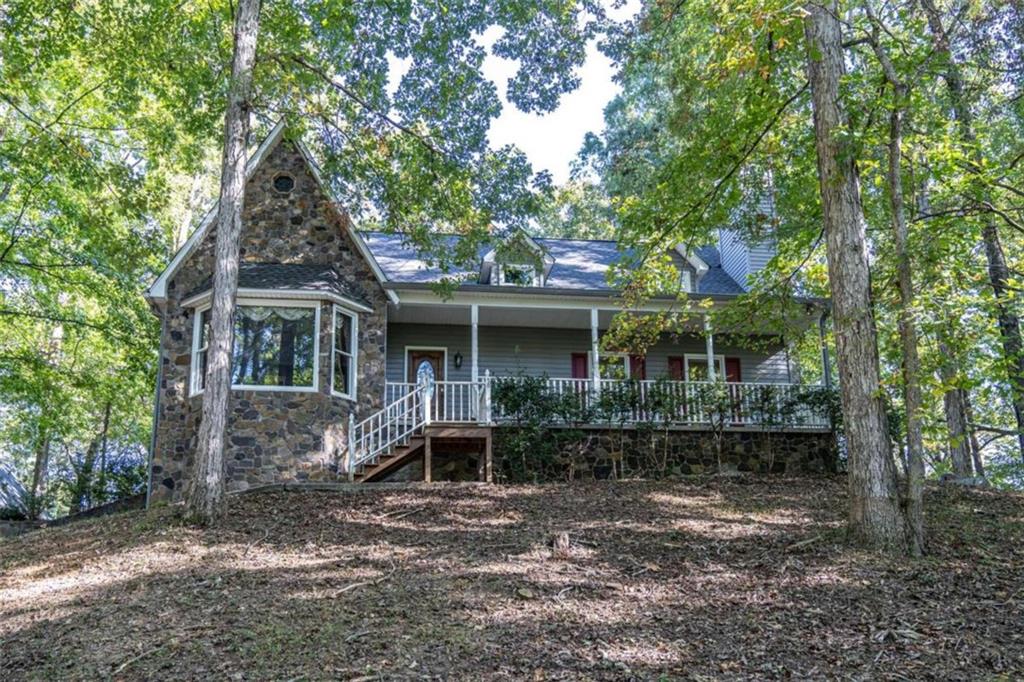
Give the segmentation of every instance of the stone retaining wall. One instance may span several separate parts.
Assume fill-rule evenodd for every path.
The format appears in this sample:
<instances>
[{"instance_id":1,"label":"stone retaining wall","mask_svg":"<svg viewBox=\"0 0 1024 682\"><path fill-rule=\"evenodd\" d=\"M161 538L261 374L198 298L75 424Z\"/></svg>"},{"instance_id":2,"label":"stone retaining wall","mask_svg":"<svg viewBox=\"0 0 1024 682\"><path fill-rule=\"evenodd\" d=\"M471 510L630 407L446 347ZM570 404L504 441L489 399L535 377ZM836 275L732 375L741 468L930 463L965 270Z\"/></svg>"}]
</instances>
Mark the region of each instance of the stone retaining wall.
<instances>
[{"instance_id":1,"label":"stone retaining wall","mask_svg":"<svg viewBox=\"0 0 1024 682\"><path fill-rule=\"evenodd\" d=\"M713 473L719 469L715 436L712 432L695 430L649 431L630 429L575 432L552 429L541 434L544 445L526 453L527 480L603 479L627 476L659 477ZM722 470L763 473L809 473L835 470L837 460L834 437L831 433L812 432L764 433L756 431L728 431L723 434ZM524 465L523 451L513 428L495 429L494 447L495 467L507 481L521 478Z\"/></svg>"}]
</instances>

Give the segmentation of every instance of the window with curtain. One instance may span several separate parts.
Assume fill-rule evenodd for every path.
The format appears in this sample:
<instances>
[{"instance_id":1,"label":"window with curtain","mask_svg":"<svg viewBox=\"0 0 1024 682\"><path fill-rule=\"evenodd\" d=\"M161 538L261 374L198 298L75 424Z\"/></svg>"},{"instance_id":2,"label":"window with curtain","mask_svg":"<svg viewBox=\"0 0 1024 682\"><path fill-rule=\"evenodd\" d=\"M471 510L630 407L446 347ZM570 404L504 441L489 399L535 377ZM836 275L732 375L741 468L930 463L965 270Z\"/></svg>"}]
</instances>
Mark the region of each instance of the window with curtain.
<instances>
[{"instance_id":1,"label":"window with curtain","mask_svg":"<svg viewBox=\"0 0 1024 682\"><path fill-rule=\"evenodd\" d=\"M348 397L354 397L355 391L357 317L335 305L334 310L334 325L332 359L333 374L332 379L332 389L334 393Z\"/></svg>"},{"instance_id":2,"label":"window with curtain","mask_svg":"<svg viewBox=\"0 0 1024 682\"><path fill-rule=\"evenodd\" d=\"M316 380L316 307L238 305L235 312L231 380L233 386L260 388L280 387L285 388L314 388ZM204 389L209 330L209 309L201 313L193 362L196 373L193 385L199 390Z\"/></svg>"}]
</instances>

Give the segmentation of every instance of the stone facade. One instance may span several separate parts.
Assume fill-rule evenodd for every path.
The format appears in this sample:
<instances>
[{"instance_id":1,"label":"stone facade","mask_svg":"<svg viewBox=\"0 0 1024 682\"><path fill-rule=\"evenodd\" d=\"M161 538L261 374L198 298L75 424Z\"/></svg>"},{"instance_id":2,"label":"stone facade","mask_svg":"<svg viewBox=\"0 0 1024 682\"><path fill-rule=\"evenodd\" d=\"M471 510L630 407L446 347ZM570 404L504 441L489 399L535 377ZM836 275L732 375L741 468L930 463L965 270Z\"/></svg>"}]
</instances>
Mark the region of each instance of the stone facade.
<instances>
[{"instance_id":1,"label":"stone facade","mask_svg":"<svg viewBox=\"0 0 1024 682\"><path fill-rule=\"evenodd\" d=\"M521 478L525 460L528 469L526 480L604 479L627 476L655 478L713 473L718 469L715 437L711 432L698 430L647 431L640 429L571 431L562 429L547 430L540 436L548 445L546 455L523 458L514 427L495 428L494 437L495 470L507 479ZM723 433L722 471L727 472L784 473L793 474L835 471L837 463L835 439L830 432L777 432L770 435L754 430L734 430Z\"/></svg>"},{"instance_id":2,"label":"stone facade","mask_svg":"<svg viewBox=\"0 0 1024 682\"><path fill-rule=\"evenodd\" d=\"M347 232L344 216L321 191L302 154L291 142L282 141L266 157L247 183L241 249L242 262L332 264L346 281L373 308L373 313L359 312L356 402L332 396L330 389L332 303L320 303L319 370L316 392L233 391L229 415L227 465L229 491L263 484L335 477L337 446L344 442L349 413L354 410L359 419L380 408L384 393L387 296ZM160 358L162 367L151 480L153 500L177 500L183 494L192 465L203 395L189 396L194 310L183 308L180 302L211 275L215 229L206 238L180 268L168 285L168 301L159 312L162 319ZM295 178L294 190L284 195L273 188L273 179L283 172Z\"/></svg>"}]
</instances>

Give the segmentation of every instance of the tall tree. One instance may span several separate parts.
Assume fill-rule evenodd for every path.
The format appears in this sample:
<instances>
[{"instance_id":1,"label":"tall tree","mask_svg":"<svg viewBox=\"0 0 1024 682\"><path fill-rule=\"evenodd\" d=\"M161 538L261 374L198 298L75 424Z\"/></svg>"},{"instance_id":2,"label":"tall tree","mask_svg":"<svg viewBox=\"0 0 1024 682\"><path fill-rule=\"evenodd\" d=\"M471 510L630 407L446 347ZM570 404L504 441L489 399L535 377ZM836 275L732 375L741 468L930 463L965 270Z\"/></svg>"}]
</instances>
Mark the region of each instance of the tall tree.
<instances>
[{"instance_id":1,"label":"tall tree","mask_svg":"<svg viewBox=\"0 0 1024 682\"><path fill-rule=\"evenodd\" d=\"M1020 320L1010 301L1010 273L986 180L981 174L984 167L983 151L978 143L974 120L957 57L953 54L949 35L941 12L933 0L921 0L933 38L936 52L942 59L942 74L948 89L953 115L959 127L961 137L969 158L971 179L968 191L976 209L982 209L982 240L988 267L989 282L995 297L997 319L1003 347L1005 366L1009 381L1018 433L1017 437L1020 456L1024 462L1024 344L1021 337Z\"/></svg>"},{"instance_id":2,"label":"tall tree","mask_svg":"<svg viewBox=\"0 0 1024 682\"><path fill-rule=\"evenodd\" d=\"M806 5L807 72L812 94L815 139L834 318L842 406L849 448L850 530L857 539L870 546L888 550L903 551L907 548L907 530L901 507L895 467L891 455L885 407L881 398L877 336L872 305L864 218L856 159L843 149L842 138L848 124L841 106L840 83L845 71L838 3L834 1Z\"/></svg>"},{"instance_id":3,"label":"tall tree","mask_svg":"<svg viewBox=\"0 0 1024 682\"><path fill-rule=\"evenodd\" d=\"M224 140L214 258L213 289L210 318L210 337L202 413L195 458L195 468L186 500L191 515L205 522L213 522L221 512L225 485L224 451L231 384L231 365L234 334L234 311L237 288L242 217L244 207L248 135L250 126L252 85L259 27L260 0L239 0L234 23L234 46L224 128Z\"/></svg>"},{"instance_id":4,"label":"tall tree","mask_svg":"<svg viewBox=\"0 0 1024 682\"><path fill-rule=\"evenodd\" d=\"M923 499L924 475L923 399L921 387L921 363L919 353L912 265L909 243L909 231L904 203L903 174L903 132L910 87L899 74L881 37L884 30L891 35L873 10L870 0L866 0L863 6L870 23L869 40L891 90L891 98L888 132L886 181L889 197L891 226L895 248L896 271L899 294L898 324L903 356L902 369L907 445L907 485L906 506L910 548L915 555L922 554L924 542Z\"/></svg>"}]
</instances>

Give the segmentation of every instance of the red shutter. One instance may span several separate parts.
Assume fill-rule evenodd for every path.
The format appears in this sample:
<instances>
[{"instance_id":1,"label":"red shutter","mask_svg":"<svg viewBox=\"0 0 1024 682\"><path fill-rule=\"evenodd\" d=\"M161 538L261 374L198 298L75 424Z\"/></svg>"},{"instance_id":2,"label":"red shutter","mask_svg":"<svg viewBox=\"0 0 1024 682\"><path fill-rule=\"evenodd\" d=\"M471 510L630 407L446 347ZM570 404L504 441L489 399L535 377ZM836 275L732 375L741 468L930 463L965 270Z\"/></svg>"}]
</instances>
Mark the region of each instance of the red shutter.
<instances>
[{"instance_id":1,"label":"red shutter","mask_svg":"<svg viewBox=\"0 0 1024 682\"><path fill-rule=\"evenodd\" d=\"M646 361L644 356L630 355L629 359L630 365L630 378L634 380L646 380Z\"/></svg>"},{"instance_id":2,"label":"red shutter","mask_svg":"<svg viewBox=\"0 0 1024 682\"><path fill-rule=\"evenodd\" d=\"M742 382L740 365L740 358L725 357L724 360L726 379L727 382Z\"/></svg>"},{"instance_id":3,"label":"red shutter","mask_svg":"<svg viewBox=\"0 0 1024 682\"><path fill-rule=\"evenodd\" d=\"M680 357L668 357L668 371L670 379L677 381L683 381L685 376L684 369L684 358Z\"/></svg>"},{"instance_id":4,"label":"red shutter","mask_svg":"<svg viewBox=\"0 0 1024 682\"><path fill-rule=\"evenodd\" d=\"M585 353L573 353L571 357L571 377L575 379L584 379L588 378L588 355Z\"/></svg>"}]
</instances>

